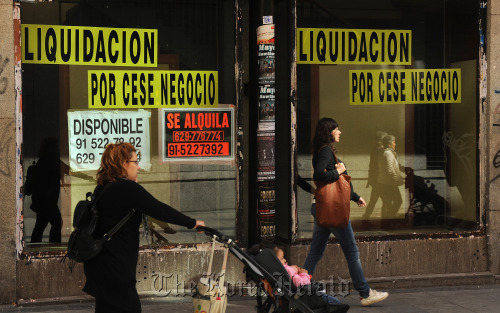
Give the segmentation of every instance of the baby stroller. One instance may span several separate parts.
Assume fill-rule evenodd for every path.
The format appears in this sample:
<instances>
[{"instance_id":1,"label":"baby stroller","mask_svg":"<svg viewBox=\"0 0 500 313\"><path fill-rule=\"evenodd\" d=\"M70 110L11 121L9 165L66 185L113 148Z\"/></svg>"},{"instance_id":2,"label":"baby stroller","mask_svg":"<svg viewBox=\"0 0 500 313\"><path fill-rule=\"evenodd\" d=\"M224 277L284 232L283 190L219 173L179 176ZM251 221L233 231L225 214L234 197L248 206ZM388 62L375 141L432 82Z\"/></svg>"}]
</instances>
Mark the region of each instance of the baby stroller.
<instances>
[{"instance_id":1,"label":"baby stroller","mask_svg":"<svg viewBox=\"0 0 500 313\"><path fill-rule=\"evenodd\" d=\"M437 191L434 184L420 176L414 174L413 168L406 168L405 172L407 176L406 182L413 181L413 189L408 187L410 195L410 208L414 214L414 222L415 226L422 225L443 225L444 223L445 207L449 204Z\"/></svg>"},{"instance_id":2,"label":"baby stroller","mask_svg":"<svg viewBox=\"0 0 500 313\"><path fill-rule=\"evenodd\" d=\"M232 254L236 257L244 264L246 273L259 287L257 291L257 305L255 308L258 313L282 313L286 312L305 313L314 313L347 312L349 306L345 304L328 304L321 298L317 285L308 285L307 288L296 288L292 283L292 281L287 272L273 251L269 249L264 249L254 257L247 254L232 241L232 240L216 230L206 227L198 227L197 230L204 231L206 235L210 236L227 247Z\"/></svg>"}]
</instances>

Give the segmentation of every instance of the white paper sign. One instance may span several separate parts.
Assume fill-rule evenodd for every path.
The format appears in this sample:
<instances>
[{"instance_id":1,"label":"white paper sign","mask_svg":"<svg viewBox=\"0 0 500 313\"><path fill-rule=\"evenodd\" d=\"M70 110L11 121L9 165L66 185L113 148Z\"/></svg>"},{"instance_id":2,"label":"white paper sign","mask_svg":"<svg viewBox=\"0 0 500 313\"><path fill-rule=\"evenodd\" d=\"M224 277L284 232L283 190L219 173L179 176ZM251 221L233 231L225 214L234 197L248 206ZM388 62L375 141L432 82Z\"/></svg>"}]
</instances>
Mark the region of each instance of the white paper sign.
<instances>
[{"instance_id":1,"label":"white paper sign","mask_svg":"<svg viewBox=\"0 0 500 313\"><path fill-rule=\"evenodd\" d=\"M113 111L91 110L85 110L81 111L74 111L68 112L69 148L69 158L71 171L82 171L95 170L99 169L101 157L106 145L110 143L127 142L131 143L139 151L141 156L140 167L145 170L149 170L151 166L150 159L150 119L151 113L145 110L131 111Z\"/></svg>"}]
</instances>

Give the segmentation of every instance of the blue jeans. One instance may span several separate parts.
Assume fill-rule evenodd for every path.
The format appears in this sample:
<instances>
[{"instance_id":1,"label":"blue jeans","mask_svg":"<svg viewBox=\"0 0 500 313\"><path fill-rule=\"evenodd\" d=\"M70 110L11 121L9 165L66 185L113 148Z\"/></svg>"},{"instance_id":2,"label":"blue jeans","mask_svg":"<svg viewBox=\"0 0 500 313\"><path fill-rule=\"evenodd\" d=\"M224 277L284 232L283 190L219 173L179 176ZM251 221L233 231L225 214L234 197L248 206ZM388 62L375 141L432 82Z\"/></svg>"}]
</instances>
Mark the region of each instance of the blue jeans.
<instances>
[{"instance_id":1,"label":"blue jeans","mask_svg":"<svg viewBox=\"0 0 500 313\"><path fill-rule=\"evenodd\" d=\"M329 304L341 304L341 302L335 297L325 293L322 293L320 296L323 300L324 301Z\"/></svg>"},{"instance_id":2,"label":"blue jeans","mask_svg":"<svg viewBox=\"0 0 500 313\"><path fill-rule=\"evenodd\" d=\"M343 229L339 228L326 228L318 226L316 222L316 205L312 203L311 212L314 218L314 228L310 251L305 262L304 267L311 275L313 274L317 264L322 257L326 248L330 233L335 236L341 247L347 262L350 274L354 287L359 293L362 298L368 298L370 288L365 278L359 256L359 250L356 243L350 221L347 227Z\"/></svg>"}]
</instances>

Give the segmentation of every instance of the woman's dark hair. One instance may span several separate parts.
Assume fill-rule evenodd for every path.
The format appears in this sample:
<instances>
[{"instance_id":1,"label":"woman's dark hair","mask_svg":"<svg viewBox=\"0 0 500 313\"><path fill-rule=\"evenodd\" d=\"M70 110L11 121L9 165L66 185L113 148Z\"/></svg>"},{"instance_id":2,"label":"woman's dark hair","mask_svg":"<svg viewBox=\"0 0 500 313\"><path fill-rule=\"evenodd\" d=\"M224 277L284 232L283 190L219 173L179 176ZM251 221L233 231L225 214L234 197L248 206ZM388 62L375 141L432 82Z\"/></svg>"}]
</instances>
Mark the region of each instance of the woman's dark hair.
<instances>
[{"instance_id":1,"label":"woman's dark hair","mask_svg":"<svg viewBox=\"0 0 500 313\"><path fill-rule=\"evenodd\" d=\"M114 181L118 178L123 178L127 177L127 172L123 166L125 162L130 160L133 152L137 152L134 146L126 142L115 144L108 144L106 147L101 159L101 163L96 176L97 178L97 183L100 185L105 185L106 183Z\"/></svg>"},{"instance_id":2,"label":"woman's dark hair","mask_svg":"<svg viewBox=\"0 0 500 313\"><path fill-rule=\"evenodd\" d=\"M323 118L318 121L316 128L315 135L313 141L313 156L317 155L321 149L325 146L329 146L335 152L334 144L335 140L332 135L332 131L338 127L338 123L334 119L330 118Z\"/></svg>"}]
</instances>

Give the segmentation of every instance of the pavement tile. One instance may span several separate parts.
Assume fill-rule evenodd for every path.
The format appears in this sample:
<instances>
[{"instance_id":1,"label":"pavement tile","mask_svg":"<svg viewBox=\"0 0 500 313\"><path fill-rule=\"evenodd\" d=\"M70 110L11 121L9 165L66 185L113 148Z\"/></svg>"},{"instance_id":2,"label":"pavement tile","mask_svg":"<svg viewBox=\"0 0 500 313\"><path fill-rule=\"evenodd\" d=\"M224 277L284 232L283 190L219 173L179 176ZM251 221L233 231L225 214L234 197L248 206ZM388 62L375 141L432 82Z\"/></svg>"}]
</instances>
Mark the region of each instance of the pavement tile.
<instances>
[{"instance_id":1,"label":"pavement tile","mask_svg":"<svg viewBox=\"0 0 500 313\"><path fill-rule=\"evenodd\" d=\"M483 286L437 287L427 288L384 290L390 293L389 298L382 302L368 307L361 306L357 293L353 292L345 298L340 297L341 302L351 305L350 313L452 313L465 313L476 312L485 313L500 312L500 285L488 285ZM57 313L61 312L78 313L87 313L94 312L93 302L85 301L86 302L62 303L46 303L30 304L20 307L4 305L0 307L0 312L5 313L21 312L26 313L30 312L37 313ZM141 298L143 313L163 312L176 313L193 312L191 298L164 298L148 297ZM256 299L248 297L230 297L226 313L245 313L255 312Z\"/></svg>"}]
</instances>

